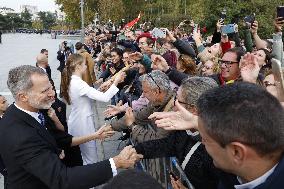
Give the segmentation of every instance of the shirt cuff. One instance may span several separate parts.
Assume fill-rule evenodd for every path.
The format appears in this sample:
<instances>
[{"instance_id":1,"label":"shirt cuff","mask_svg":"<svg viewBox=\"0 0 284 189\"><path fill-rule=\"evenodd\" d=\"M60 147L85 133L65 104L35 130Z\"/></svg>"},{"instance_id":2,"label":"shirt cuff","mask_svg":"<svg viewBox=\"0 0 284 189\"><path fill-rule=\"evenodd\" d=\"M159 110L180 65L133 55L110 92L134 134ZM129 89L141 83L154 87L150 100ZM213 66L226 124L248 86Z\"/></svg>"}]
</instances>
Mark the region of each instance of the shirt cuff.
<instances>
[{"instance_id":1,"label":"shirt cuff","mask_svg":"<svg viewBox=\"0 0 284 189\"><path fill-rule=\"evenodd\" d=\"M111 167L113 175L113 177L117 175L117 169L114 162L113 158L110 158L109 160Z\"/></svg>"}]
</instances>

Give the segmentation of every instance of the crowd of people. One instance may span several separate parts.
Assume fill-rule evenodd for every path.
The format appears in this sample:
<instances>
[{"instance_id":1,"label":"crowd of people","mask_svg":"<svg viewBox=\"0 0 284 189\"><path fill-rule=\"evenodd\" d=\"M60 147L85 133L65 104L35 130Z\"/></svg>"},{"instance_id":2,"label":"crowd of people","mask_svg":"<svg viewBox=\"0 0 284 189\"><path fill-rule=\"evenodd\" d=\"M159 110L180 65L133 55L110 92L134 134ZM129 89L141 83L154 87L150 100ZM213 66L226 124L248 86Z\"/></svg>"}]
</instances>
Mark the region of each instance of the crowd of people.
<instances>
[{"instance_id":1,"label":"crowd of people","mask_svg":"<svg viewBox=\"0 0 284 189\"><path fill-rule=\"evenodd\" d=\"M258 22L245 23L244 39L240 39L237 24L232 32L227 33L221 28L225 27L223 19L218 20L213 35L204 37L192 19L189 23L184 21L177 27L172 30L165 28L140 28L136 30L127 27L113 30L105 26L99 26L95 29L88 29L84 42L77 42L73 50L65 40L61 45L56 57L60 63L58 69L61 73L60 93L57 95L48 61L48 49L42 49L36 59L36 64L19 66L9 71L7 85L16 101L8 107L5 97L0 95L0 138L1 172L5 177L5 187L9 189L54 188L90 188L103 184L105 189L125 188L164 188L159 182L160 166L155 158L168 157L176 157L187 178L196 189L277 189L284 188L283 178L284 174L284 94L282 72L276 69L277 65L284 66L284 58L282 28L284 24L284 18L278 16L272 24L275 29L271 40L261 38L258 34ZM102 140L112 136L116 132L123 132L129 137L132 145L126 147L115 157L98 162L98 158L96 140ZM105 118L110 122L96 130L94 119L94 101L111 102L104 112ZM118 174L118 170L132 168L141 159L152 159L148 174L131 169ZM172 175L170 178L173 189L182 189L190 187ZM70 114L66 118L66 106L71 106ZM192 30L188 31L183 28L186 22Z\"/></svg>"}]
</instances>

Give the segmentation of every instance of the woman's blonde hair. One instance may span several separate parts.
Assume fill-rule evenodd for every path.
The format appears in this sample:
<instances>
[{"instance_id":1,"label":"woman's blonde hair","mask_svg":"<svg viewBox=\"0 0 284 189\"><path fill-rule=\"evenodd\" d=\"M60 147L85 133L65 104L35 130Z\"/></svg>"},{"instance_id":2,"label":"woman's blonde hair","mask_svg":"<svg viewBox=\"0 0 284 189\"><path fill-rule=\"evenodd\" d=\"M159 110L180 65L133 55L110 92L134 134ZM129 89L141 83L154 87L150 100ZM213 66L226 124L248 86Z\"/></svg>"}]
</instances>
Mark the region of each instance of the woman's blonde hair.
<instances>
[{"instance_id":1,"label":"woman's blonde hair","mask_svg":"<svg viewBox=\"0 0 284 189\"><path fill-rule=\"evenodd\" d=\"M79 54L72 54L67 58L65 67L62 73L61 82L61 94L66 101L70 106L71 102L69 94L69 87L71 79L71 77L75 70L77 65L80 65L84 63L84 57Z\"/></svg>"},{"instance_id":2,"label":"woman's blonde hair","mask_svg":"<svg viewBox=\"0 0 284 189\"><path fill-rule=\"evenodd\" d=\"M197 73L196 64L194 59L187 55L185 55L181 54L178 59L179 64L180 62L181 68L185 69L184 72L184 73L192 75L196 75Z\"/></svg>"}]
</instances>

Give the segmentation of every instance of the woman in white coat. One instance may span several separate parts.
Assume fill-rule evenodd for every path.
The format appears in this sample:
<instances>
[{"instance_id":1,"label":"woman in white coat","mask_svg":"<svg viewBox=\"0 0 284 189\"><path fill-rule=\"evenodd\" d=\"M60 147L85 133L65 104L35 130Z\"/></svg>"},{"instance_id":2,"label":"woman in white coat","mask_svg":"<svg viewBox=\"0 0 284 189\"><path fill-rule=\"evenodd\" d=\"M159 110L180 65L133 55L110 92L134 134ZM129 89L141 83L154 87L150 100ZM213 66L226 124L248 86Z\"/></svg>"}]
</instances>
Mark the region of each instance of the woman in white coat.
<instances>
[{"instance_id":1,"label":"woman in white coat","mask_svg":"<svg viewBox=\"0 0 284 189\"><path fill-rule=\"evenodd\" d=\"M67 59L65 68L63 72L65 83L62 93L64 98L71 107L71 112L68 119L68 133L74 136L81 136L95 132L94 114L93 108L94 100L105 102L107 102L120 90L116 87L122 78L122 74L119 74L114 81L111 87L104 93L97 90L89 86L86 82L82 80L82 74L86 71L87 67L85 64L84 58L78 54L72 54ZM91 141L80 145L81 153L84 165L94 163L98 160L97 155L96 145L95 141Z\"/></svg>"}]
</instances>

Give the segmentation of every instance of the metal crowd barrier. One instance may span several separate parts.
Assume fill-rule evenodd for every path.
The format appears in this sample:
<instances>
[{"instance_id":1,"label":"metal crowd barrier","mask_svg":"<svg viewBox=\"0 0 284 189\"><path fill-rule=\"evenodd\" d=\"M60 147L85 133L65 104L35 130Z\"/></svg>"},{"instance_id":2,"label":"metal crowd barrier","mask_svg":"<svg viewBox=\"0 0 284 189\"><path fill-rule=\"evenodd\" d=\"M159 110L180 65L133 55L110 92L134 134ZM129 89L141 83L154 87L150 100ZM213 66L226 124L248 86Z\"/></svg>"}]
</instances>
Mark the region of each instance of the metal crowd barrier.
<instances>
[{"instance_id":1,"label":"metal crowd barrier","mask_svg":"<svg viewBox=\"0 0 284 189\"><path fill-rule=\"evenodd\" d=\"M170 175L169 171L173 172L178 174L180 178L188 189L194 189L194 186L193 186L180 165L179 166L178 160L174 157L163 157L165 158L148 159L144 159L138 162L136 166L137 169L141 169L146 172L147 172L155 178L167 189L171 189ZM158 166L156 166L160 169L154 172L160 174L158 175L153 174L153 169L151 169L152 166L154 161L159 162ZM130 139L131 144L134 145L133 141Z\"/></svg>"},{"instance_id":2,"label":"metal crowd barrier","mask_svg":"<svg viewBox=\"0 0 284 189\"><path fill-rule=\"evenodd\" d=\"M168 189L172 189L171 183L170 180L170 175L169 171L176 173L183 182L184 185L189 189L194 189L194 187L189 180L175 157L163 157L165 158L148 159L144 159L140 161L136 164L135 168L146 172L148 173L156 179L164 188ZM117 139L115 140L107 140L103 142L100 144L102 149L103 157L105 157L105 151L103 143L106 142L115 141L119 142ZM134 142L130 139L125 141L125 145L130 144L134 146ZM119 147L122 142L121 140L118 146L117 151L120 150Z\"/></svg>"}]
</instances>

